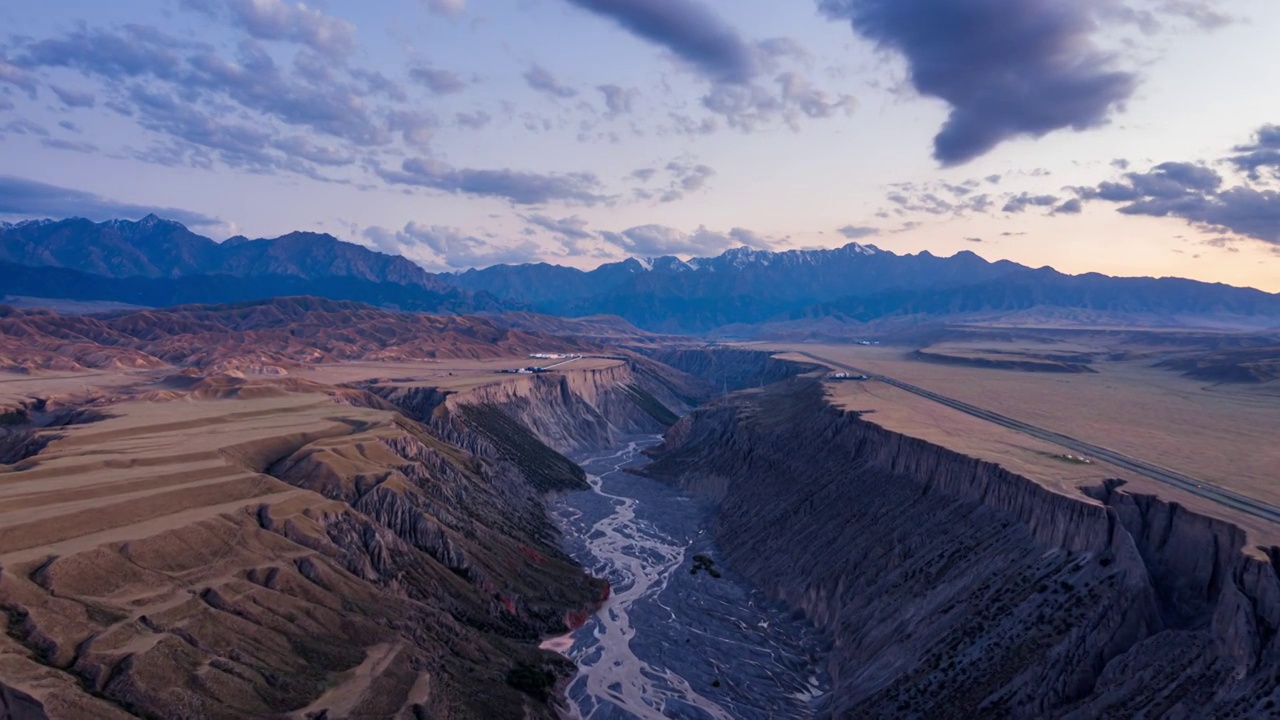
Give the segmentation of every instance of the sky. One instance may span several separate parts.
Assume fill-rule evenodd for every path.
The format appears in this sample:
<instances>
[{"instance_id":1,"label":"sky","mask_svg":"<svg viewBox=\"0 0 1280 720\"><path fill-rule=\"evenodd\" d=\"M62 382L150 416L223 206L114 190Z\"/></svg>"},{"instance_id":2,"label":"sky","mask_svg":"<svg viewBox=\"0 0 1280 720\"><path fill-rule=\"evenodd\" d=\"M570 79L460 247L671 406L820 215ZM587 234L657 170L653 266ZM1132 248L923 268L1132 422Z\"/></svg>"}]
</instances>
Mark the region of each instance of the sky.
<instances>
[{"instance_id":1,"label":"sky","mask_svg":"<svg viewBox=\"0 0 1280 720\"><path fill-rule=\"evenodd\" d=\"M1280 4L1272 0L385 0L116 0L48 0L0 5L0 219L45 217L134 218L154 211L215 239L315 231L408 257L434 272L536 260L586 268L628 256L709 256L740 245L776 250L838 246L855 241L899 253L964 251L1072 272L1186 277L1280 291L1280 79Z\"/></svg>"}]
</instances>

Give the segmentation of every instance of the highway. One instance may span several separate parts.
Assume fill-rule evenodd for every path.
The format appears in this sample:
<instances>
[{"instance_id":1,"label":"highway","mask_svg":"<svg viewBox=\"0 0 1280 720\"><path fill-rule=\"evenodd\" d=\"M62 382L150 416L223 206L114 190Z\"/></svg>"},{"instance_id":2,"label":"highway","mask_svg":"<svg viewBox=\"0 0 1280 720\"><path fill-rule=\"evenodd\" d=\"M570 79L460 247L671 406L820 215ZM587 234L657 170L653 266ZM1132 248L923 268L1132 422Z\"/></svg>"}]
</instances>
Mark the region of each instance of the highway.
<instances>
[{"instance_id":1,"label":"highway","mask_svg":"<svg viewBox=\"0 0 1280 720\"><path fill-rule=\"evenodd\" d=\"M825 365L876 380L973 416L1111 464L1164 484L1196 495L1237 511L1272 522L1280 523L1280 507L1256 500L1204 481L1121 453L1056 432L1048 430L882 375L864 370L807 352L796 352Z\"/></svg>"}]
</instances>

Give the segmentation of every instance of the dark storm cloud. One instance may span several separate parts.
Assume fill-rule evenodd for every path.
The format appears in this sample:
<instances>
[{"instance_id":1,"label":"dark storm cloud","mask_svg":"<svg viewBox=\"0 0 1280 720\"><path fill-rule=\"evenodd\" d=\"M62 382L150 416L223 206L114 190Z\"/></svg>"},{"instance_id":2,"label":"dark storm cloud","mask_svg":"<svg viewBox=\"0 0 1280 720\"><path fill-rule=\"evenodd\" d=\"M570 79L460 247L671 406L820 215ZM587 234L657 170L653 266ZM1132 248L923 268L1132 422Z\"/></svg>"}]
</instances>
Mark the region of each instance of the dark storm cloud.
<instances>
[{"instance_id":1,"label":"dark storm cloud","mask_svg":"<svg viewBox=\"0 0 1280 720\"><path fill-rule=\"evenodd\" d=\"M0 215L27 217L83 217L94 220L103 220L117 218L139 218L152 213L193 226L206 226L219 224L219 220L203 214L172 208L161 208L118 202L84 191L51 185L17 177L0 176Z\"/></svg>"},{"instance_id":2,"label":"dark storm cloud","mask_svg":"<svg viewBox=\"0 0 1280 720\"><path fill-rule=\"evenodd\" d=\"M609 199L600 194L600 180L592 173L546 174L505 169L495 170L456 168L424 158L412 158L404 161L398 171L379 170L379 174L388 182L431 188L447 192L474 196L503 198L516 205L535 205L555 201L575 204L593 205L605 202Z\"/></svg>"},{"instance_id":3,"label":"dark storm cloud","mask_svg":"<svg viewBox=\"0 0 1280 720\"><path fill-rule=\"evenodd\" d=\"M666 48L715 82L744 83L756 73L755 53L733 28L709 8L696 0L567 0L573 4L613 20L633 34Z\"/></svg>"},{"instance_id":4,"label":"dark storm cloud","mask_svg":"<svg viewBox=\"0 0 1280 720\"><path fill-rule=\"evenodd\" d=\"M527 84L530 88L542 93L566 99L578 96L578 90L562 82L553 74L542 66L535 64L523 76Z\"/></svg>"},{"instance_id":5,"label":"dark storm cloud","mask_svg":"<svg viewBox=\"0 0 1280 720\"><path fill-rule=\"evenodd\" d=\"M923 95L939 98L950 104L951 114L934 141L934 157L946 166L960 164L980 156L1005 141L1020 136L1038 137L1065 128L1080 130L1104 124L1112 110L1129 97L1135 88L1135 75L1113 69L1112 59L1097 50L1090 37L1096 28L1092 13L1096 2L1051 0L819 0L820 9L830 17L849 21L856 33L905 56L914 88Z\"/></svg>"}]
</instances>

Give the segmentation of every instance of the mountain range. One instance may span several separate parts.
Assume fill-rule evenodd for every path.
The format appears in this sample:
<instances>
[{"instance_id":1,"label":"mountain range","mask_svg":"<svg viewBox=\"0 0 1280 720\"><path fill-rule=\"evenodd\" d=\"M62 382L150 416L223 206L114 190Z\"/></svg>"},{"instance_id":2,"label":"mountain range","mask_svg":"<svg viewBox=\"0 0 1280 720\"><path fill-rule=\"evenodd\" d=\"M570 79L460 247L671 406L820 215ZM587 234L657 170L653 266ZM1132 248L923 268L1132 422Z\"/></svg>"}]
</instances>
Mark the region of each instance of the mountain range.
<instances>
[{"instance_id":1,"label":"mountain range","mask_svg":"<svg viewBox=\"0 0 1280 720\"><path fill-rule=\"evenodd\" d=\"M1280 326L1280 296L1252 289L1173 278L1118 278L1097 274L1067 275L1048 268L1035 269L1008 261L990 262L967 250L945 258L928 253L898 254L855 242L836 249L774 252L743 247L709 258L632 258L587 271L542 263L497 266L458 273L432 274L403 257L381 253L323 234L297 232L271 239L232 238L221 243L193 233L179 223L149 216L139 221L42 220L0 226L0 285L8 295L123 302L152 307L194 303L240 302L285 296L308 295L410 311L468 313L519 310L566 317L614 315L654 332L701 333L747 328L788 327L817 321L845 326L964 317L998 317L1040 311L1059 317L1158 317L1170 322Z\"/></svg>"}]
</instances>

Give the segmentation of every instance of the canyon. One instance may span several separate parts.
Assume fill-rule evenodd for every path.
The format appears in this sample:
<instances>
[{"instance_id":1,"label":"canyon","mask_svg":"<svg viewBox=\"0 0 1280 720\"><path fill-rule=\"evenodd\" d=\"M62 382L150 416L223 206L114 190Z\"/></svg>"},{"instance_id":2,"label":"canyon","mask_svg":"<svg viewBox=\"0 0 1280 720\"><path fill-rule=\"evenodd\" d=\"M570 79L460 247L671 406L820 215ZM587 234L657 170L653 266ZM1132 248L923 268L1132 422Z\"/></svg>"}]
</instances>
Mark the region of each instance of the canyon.
<instances>
[{"instance_id":1,"label":"canyon","mask_svg":"<svg viewBox=\"0 0 1280 720\"><path fill-rule=\"evenodd\" d=\"M757 347L705 346L595 321L589 338L509 328L479 319L406 316L351 304L294 301L75 318L20 310L6 313L8 371L0 387L0 595L0 716L8 718L502 718L1259 717L1280 715L1280 534L1105 466L1064 464L1060 447L972 440L987 430L929 410L925 415L965 438L903 422L912 407L876 382L840 382L821 362ZM521 374L531 352L563 354L563 366Z\"/></svg>"},{"instance_id":2,"label":"canyon","mask_svg":"<svg viewBox=\"0 0 1280 720\"><path fill-rule=\"evenodd\" d=\"M1110 481L1072 497L1000 467L887 429L830 403L819 378L791 379L690 415L673 428L647 475L671 481L717 505L714 531L728 565L823 628L832 643L830 713L835 717L1259 717L1276 715L1280 616L1279 547L1250 546L1241 528Z\"/></svg>"}]
</instances>

